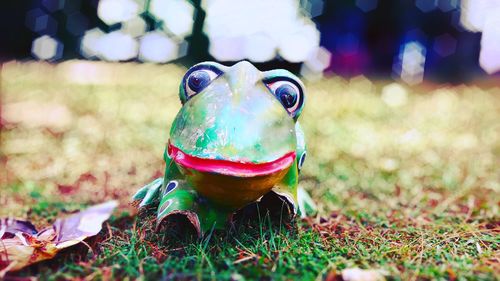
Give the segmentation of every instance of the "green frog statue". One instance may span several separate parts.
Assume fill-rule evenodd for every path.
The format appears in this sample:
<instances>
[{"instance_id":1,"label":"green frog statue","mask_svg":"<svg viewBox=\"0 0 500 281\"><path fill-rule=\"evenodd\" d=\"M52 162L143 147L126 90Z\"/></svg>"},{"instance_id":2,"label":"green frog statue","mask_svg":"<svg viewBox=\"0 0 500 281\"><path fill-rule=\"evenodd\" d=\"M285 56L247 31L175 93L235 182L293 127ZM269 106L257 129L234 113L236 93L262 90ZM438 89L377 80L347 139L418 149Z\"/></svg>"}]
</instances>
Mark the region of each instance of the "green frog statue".
<instances>
[{"instance_id":1,"label":"green frog statue","mask_svg":"<svg viewBox=\"0 0 500 281\"><path fill-rule=\"evenodd\" d=\"M185 217L200 236L212 228L222 229L237 211L251 204L257 204L264 198L274 198L285 207L289 216L305 215L306 210L314 210L314 203L304 190L298 187L298 176L306 157L305 137L298 121L305 103L305 89L301 81L294 74L282 69L261 72L249 62L243 61L229 67L213 62L202 62L190 68L182 80L179 93L182 106L171 126L170 137L164 155L166 166L164 177L157 179L138 190L132 199L139 202L139 209L159 202L157 213L157 227L174 215Z\"/></svg>"}]
</instances>

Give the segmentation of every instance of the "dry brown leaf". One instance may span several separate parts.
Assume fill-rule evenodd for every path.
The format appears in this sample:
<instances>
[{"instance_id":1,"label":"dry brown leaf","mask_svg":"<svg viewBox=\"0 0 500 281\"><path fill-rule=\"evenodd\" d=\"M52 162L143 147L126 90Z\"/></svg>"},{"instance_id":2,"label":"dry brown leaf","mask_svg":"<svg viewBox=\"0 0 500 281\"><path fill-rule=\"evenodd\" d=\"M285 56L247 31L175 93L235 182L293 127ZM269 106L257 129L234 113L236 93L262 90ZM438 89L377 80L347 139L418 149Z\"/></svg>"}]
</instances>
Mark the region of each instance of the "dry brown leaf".
<instances>
[{"instance_id":1,"label":"dry brown leaf","mask_svg":"<svg viewBox=\"0 0 500 281\"><path fill-rule=\"evenodd\" d=\"M85 210L64 218L56 220L53 225L38 232L30 222L11 219L0 219L0 279L6 272L18 270L33 263L52 258L61 250L79 243L88 237L96 235L102 228L102 223L108 219L117 205L116 200L93 206Z\"/></svg>"}]
</instances>

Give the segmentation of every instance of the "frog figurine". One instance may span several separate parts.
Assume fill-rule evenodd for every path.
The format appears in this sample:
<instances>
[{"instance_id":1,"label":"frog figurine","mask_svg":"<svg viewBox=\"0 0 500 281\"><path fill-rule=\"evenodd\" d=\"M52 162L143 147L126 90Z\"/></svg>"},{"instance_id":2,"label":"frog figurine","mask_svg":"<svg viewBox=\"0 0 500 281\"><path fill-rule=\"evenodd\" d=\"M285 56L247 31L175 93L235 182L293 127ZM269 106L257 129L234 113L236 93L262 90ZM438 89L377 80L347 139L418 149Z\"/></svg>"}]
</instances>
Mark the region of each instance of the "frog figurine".
<instances>
[{"instance_id":1,"label":"frog figurine","mask_svg":"<svg viewBox=\"0 0 500 281\"><path fill-rule=\"evenodd\" d=\"M213 62L205 62L197 64L189 69L182 80L179 93L182 107L175 118L171 127L170 136L164 155L166 166L164 177L157 179L140 189L133 197L140 209L159 201L157 212L157 226L173 215L180 215L192 224L199 236L213 228L222 229L236 211L252 203L259 202L263 196L278 198L288 209L291 216L314 209L314 203L304 190L298 188L298 176L306 157L306 150L304 136L298 120L305 103L304 86L296 76L285 70L280 69L262 72L245 60L229 67Z\"/></svg>"}]
</instances>

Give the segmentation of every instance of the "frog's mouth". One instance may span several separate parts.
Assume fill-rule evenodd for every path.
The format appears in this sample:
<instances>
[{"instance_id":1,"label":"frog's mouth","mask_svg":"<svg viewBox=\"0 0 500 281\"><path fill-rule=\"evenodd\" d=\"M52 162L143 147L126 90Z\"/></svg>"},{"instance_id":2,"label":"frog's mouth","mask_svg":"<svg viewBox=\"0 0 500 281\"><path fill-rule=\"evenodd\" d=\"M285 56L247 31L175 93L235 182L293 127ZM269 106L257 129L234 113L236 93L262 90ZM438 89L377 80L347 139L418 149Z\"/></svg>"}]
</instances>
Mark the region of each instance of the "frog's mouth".
<instances>
[{"instance_id":1,"label":"frog's mouth","mask_svg":"<svg viewBox=\"0 0 500 281\"><path fill-rule=\"evenodd\" d=\"M253 177L270 175L289 168L293 163L296 156L296 152L290 152L275 160L268 162L261 163L245 162L238 162L227 160L202 158L190 155L176 147L169 142L168 145L168 155L177 163L183 167L201 172L217 173L230 176L241 177Z\"/></svg>"}]
</instances>

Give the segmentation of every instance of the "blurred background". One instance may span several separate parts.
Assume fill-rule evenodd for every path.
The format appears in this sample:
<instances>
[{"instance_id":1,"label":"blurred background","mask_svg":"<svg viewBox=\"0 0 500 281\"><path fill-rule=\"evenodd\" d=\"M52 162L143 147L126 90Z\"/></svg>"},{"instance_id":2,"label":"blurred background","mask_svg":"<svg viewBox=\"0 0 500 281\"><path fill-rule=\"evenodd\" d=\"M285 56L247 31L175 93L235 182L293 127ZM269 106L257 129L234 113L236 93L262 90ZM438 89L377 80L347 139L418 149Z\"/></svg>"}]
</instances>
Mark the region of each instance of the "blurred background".
<instances>
[{"instance_id":1,"label":"blurred background","mask_svg":"<svg viewBox=\"0 0 500 281\"><path fill-rule=\"evenodd\" d=\"M257 0L253 1L219 0L18 0L1 2L0 68L0 206L0 215L16 214L23 215L35 205L44 210L51 204L88 204L118 198L126 207L132 193L140 186L163 173L162 153L169 135L169 126L181 106L177 95L179 83L187 68L200 61L213 60L229 65L240 60L249 60L262 70L285 68L299 75L307 85L307 104L301 118L309 148L302 183L313 195L323 213L339 210L371 210L375 212L417 205L424 211L429 204L443 209L470 201L469 194L486 202L499 198L487 194L500 192L497 170L499 143L500 0L411 0L406 1L372 0L333 1L321 0ZM495 213L496 203L484 204Z\"/></svg>"},{"instance_id":2,"label":"blurred background","mask_svg":"<svg viewBox=\"0 0 500 281\"><path fill-rule=\"evenodd\" d=\"M385 1L375 0L277 0L271 1L187 0L21 0L17 1L2 1L0 13L1 31L0 57L2 61L15 60L41 60L56 62L72 59L166 63L172 62L188 66L200 61L213 60L229 63L245 59L253 62L263 69L284 67L313 80L325 75L339 75L347 78L362 75L371 78L387 78L400 80L407 84L414 85L426 80L443 83L462 83L484 78L500 71L500 0L389 0Z\"/></svg>"}]
</instances>

